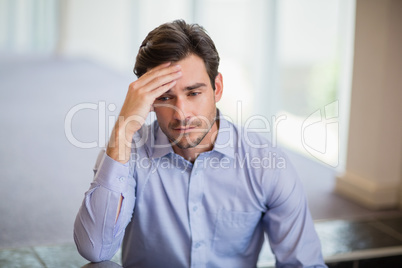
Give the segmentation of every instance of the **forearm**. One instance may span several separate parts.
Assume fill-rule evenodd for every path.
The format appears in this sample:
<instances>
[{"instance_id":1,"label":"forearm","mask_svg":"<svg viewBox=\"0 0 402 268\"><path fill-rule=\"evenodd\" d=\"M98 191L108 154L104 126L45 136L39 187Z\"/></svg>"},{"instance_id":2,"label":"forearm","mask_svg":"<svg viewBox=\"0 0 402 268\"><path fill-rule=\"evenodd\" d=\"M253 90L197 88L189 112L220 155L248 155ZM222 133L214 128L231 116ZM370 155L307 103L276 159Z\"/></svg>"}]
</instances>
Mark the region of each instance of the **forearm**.
<instances>
[{"instance_id":1,"label":"forearm","mask_svg":"<svg viewBox=\"0 0 402 268\"><path fill-rule=\"evenodd\" d=\"M90 188L86 193L84 200L75 220L74 229L74 240L81 255L90 261L96 262L106 260L110 260L118 249L122 241L125 229L131 218L135 200L134 192L135 184L133 179L128 177L128 166L113 162L112 158L104 159L105 160L96 174L95 179Z\"/></svg>"},{"instance_id":2,"label":"forearm","mask_svg":"<svg viewBox=\"0 0 402 268\"><path fill-rule=\"evenodd\" d=\"M130 221L134 206L135 198L134 194L135 184L133 177L129 178L128 163L130 157L134 134L143 126L156 98L160 96L173 87L182 75L180 66L173 66L169 62L160 65L148 71L137 80L130 84L125 100L109 141L107 149L90 190L86 193L85 198L77 216L74 229L74 236L79 252L90 261L99 261L111 258L114 254L121 242L125 228Z\"/></svg>"},{"instance_id":3,"label":"forearm","mask_svg":"<svg viewBox=\"0 0 402 268\"><path fill-rule=\"evenodd\" d=\"M124 164L128 162L130 158L132 139L133 135L137 132L140 127L142 122L145 121L143 118L141 122L133 121L135 120L131 118L124 119L123 116L119 116L119 118L115 125L110 138L107 148L106 153L109 157L118 162Z\"/></svg>"}]
</instances>

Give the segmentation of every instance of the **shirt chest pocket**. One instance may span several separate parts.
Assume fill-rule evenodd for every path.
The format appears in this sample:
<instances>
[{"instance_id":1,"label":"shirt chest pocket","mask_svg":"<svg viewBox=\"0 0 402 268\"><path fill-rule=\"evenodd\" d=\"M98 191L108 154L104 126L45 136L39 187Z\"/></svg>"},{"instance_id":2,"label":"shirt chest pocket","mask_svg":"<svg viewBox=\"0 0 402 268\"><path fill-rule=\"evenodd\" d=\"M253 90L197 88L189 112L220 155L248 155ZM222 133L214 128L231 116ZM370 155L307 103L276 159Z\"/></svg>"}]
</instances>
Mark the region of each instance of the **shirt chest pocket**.
<instances>
[{"instance_id":1,"label":"shirt chest pocket","mask_svg":"<svg viewBox=\"0 0 402 268\"><path fill-rule=\"evenodd\" d=\"M253 234L261 218L261 212L247 212L229 211L221 209L218 214L215 229L213 243L213 249L216 253L228 256L237 255L244 252L249 245Z\"/></svg>"}]
</instances>

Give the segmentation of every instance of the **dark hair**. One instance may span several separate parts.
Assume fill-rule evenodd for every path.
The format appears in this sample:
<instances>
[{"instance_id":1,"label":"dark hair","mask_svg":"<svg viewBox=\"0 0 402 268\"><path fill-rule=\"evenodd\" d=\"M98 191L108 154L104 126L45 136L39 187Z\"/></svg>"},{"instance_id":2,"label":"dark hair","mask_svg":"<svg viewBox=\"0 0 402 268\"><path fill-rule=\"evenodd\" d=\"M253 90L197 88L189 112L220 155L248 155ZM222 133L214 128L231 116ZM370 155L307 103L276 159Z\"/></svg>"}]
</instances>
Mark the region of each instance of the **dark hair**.
<instances>
[{"instance_id":1,"label":"dark hair","mask_svg":"<svg viewBox=\"0 0 402 268\"><path fill-rule=\"evenodd\" d=\"M204 62L213 89L215 89L215 79L218 74L218 68L220 59L214 43L203 27L197 24L188 24L183 20L175 20L175 21L163 24L151 31L143 41L139 49L134 68L134 72L138 78L144 74L150 69L166 62L177 62L192 54L199 56Z\"/></svg>"}]
</instances>

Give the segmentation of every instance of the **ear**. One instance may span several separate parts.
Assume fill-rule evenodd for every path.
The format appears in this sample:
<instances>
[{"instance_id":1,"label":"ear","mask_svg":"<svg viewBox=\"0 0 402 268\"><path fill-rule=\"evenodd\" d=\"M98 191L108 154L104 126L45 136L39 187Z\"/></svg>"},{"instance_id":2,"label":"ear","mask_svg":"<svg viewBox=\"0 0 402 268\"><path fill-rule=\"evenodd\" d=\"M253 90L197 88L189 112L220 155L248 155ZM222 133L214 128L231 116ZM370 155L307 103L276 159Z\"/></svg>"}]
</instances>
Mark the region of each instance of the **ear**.
<instances>
[{"instance_id":1,"label":"ear","mask_svg":"<svg viewBox=\"0 0 402 268\"><path fill-rule=\"evenodd\" d=\"M215 88L214 92L215 96L215 102L219 102L220 98L221 99L223 92L223 78L221 73L218 73L218 74L215 79Z\"/></svg>"}]
</instances>

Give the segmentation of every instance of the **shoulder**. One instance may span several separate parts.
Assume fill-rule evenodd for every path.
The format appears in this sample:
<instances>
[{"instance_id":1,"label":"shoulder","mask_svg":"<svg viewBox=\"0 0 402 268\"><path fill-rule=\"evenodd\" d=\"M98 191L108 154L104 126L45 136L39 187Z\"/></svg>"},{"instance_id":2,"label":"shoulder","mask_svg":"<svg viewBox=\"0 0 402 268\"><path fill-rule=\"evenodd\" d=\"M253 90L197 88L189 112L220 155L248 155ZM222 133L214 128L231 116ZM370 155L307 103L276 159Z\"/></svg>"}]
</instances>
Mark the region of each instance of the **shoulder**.
<instances>
[{"instance_id":1,"label":"shoulder","mask_svg":"<svg viewBox=\"0 0 402 268\"><path fill-rule=\"evenodd\" d=\"M231 120L220 114L220 120L219 133L216 141L215 146L225 153L229 153L239 160L248 162L252 160L254 164L263 160L265 164L269 160L271 164L276 163L280 163L274 159L285 157L283 152L276 143L273 143L271 138L272 134L269 129L254 128L248 127L240 126L231 122Z\"/></svg>"},{"instance_id":2,"label":"shoulder","mask_svg":"<svg viewBox=\"0 0 402 268\"><path fill-rule=\"evenodd\" d=\"M237 134L238 144L239 149L244 152L248 152L249 154L256 155L267 155L268 153L283 154L282 150L280 148L277 143L272 142L271 136L272 136L270 132L265 129L259 129L241 126L233 125L234 129Z\"/></svg>"},{"instance_id":3,"label":"shoulder","mask_svg":"<svg viewBox=\"0 0 402 268\"><path fill-rule=\"evenodd\" d=\"M261 133L255 130L251 130L244 127L232 124L237 141L235 149L235 165L245 173L257 196L261 197L261 202L272 207L273 201L278 200L278 196L285 198L286 194L290 193L298 182L298 176L286 153L277 144L272 142L267 132Z\"/></svg>"},{"instance_id":4,"label":"shoulder","mask_svg":"<svg viewBox=\"0 0 402 268\"><path fill-rule=\"evenodd\" d=\"M259 180L263 178L273 178L279 169L287 168L288 161L282 150L272 143L268 134L271 134L267 130L261 132L257 129L253 129L237 125L224 118L220 120L219 133L216 144L216 149L223 153L232 157L236 167L240 168L247 173L249 178L253 178Z\"/></svg>"},{"instance_id":5,"label":"shoulder","mask_svg":"<svg viewBox=\"0 0 402 268\"><path fill-rule=\"evenodd\" d=\"M219 114L219 120L220 124L219 127L219 131L230 134L231 139L236 140L240 143L237 143L242 146L254 148L261 148L272 147L272 144L270 140L271 134L270 129L264 128L256 128L248 126L241 126L238 124L233 123L230 117L226 117L225 115Z\"/></svg>"}]
</instances>

